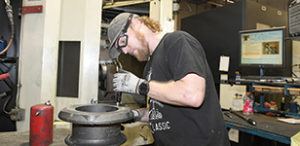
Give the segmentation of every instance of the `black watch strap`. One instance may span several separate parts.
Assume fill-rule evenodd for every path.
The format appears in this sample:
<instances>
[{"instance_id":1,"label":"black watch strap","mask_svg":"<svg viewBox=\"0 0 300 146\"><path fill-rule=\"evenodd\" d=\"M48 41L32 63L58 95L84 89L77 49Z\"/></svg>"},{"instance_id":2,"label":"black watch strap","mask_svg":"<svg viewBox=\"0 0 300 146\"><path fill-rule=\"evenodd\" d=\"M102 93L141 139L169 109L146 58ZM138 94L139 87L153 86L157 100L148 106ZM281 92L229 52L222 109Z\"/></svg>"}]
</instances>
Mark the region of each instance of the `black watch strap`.
<instances>
[{"instance_id":1,"label":"black watch strap","mask_svg":"<svg viewBox=\"0 0 300 146\"><path fill-rule=\"evenodd\" d=\"M149 91L149 82L148 81L144 81L140 84L139 89L139 94L144 96L148 96L147 95Z\"/></svg>"}]
</instances>

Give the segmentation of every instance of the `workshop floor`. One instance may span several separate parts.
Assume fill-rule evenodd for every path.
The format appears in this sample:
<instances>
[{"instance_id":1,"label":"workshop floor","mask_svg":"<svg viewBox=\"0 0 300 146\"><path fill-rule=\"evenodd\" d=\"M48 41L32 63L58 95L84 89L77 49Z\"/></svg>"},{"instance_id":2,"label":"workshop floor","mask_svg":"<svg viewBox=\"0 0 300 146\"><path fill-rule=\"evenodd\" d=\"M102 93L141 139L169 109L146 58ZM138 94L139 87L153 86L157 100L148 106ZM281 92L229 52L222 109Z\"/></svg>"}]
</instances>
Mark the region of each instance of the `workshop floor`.
<instances>
[{"instance_id":1,"label":"workshop floor","mask_svg":"<svg viewBox=\"0 0 300 146\"><path fill-rule=\"evenodd\" d=\"M125 129L121 132L126 136L127 140L124 144L120 145L122 146L143 145L145 145L153 143L153 138L149 129L148 123L140 122L135 122L133 123L123 124L124 128ZM24 131L26 132L0 132L0 140L1 144L0 145L7 146L30 146L29 143L29 131ZM50 146L62 146L66 145L64 141L65 137L71 133L71 129L69 128L60 128L63 127L61 124L58 126L53 126L55 127L53 131L53 142Z\"/></svg>"},{"instance_id":2,"label":"workshop floor","mask_svg":"<svg viewBox=\"0 0 300 146\"><path fill-rule=\"evenodd\" d=\"M1 132L0 135L0 140L1 144L0 145L7 146L30 146L29 143L29 132L27 131L23 132ZM64 128L60 128L58 129L54 128L53 135L53 144L50 145L53 146L61 146L66 145L64 142L64 138L69 134L70 130Z\"/></svg>"}]
</instances>

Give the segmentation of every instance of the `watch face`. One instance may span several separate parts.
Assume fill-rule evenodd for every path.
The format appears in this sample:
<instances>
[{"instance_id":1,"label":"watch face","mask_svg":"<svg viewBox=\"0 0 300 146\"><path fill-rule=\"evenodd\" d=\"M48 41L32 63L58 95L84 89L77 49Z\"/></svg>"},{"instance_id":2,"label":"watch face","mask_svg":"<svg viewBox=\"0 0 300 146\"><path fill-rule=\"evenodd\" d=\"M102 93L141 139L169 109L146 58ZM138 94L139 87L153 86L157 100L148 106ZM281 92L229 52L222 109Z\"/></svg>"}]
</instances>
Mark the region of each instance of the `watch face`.
<instances>
[{"instance_id":1,"label":"watch face","mask_svg":"<svg viewBox=\"0 0 300 146\"><path fill-rule=\"evenodd\" d=\"M147 84L144 82L140 84L142 85L140 86L141 90L145 91L147 88Z\"/></svg>"},{"instance_id":2,"label":"watch face","mask_svg":"<svg viewBox=\"0 0 300 146\"><path fill-rule=\"evenodd\" d=\"M149 86L149 85L147 81L144 81L144 83L143 81L139 87L139 93L142 95L147 95L148 94Z\"/></svg>"}]
</instances>

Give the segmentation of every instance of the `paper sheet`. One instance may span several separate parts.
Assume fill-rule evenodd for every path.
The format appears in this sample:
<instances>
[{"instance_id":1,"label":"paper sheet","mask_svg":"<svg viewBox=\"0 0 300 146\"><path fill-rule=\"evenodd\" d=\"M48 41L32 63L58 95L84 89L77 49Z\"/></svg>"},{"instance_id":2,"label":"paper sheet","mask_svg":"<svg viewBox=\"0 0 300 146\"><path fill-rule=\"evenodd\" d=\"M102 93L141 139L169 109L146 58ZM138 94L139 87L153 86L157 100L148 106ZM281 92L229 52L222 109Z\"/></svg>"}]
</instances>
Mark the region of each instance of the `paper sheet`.
<instances>
[{"instance_id":1,"label":"paper sheet","mask_svg":"<svg viewBox=\"0 0 300 146\"><path fill-rule=\"evenodd\" d=\"M163 23L162 27L163 29L163 33L175 32L174 31L174 23L175 23L173 19L166 19Z\"/></svg>"},{"instance_id":2,"label":"paper sheet","mask_svg":"<svg viewBox=\"0 0 300 146\"><path fill-rule=\"evenodd\" d=\"M239 143L239 130L235 129L230 129L228 133L228 135L230 140L235 142L238 143Z\"/></svg>"},{"instance_id":3,"label":"paper sheet","mask_svg":"<svg viewBox=\"0 0 300 146\"><path fill-rule=\"evenodd\" d=\"M220 64L219 69L220 71L224 71L228 72L229 64L230 57L228 56L221 56L220 59Z\"/></svg>"},{"instance_id":4,"label":"paper sheet","mask_svg":"<svg viewBox=\"0 0 300 146\"><path fill-rule=\"evenodd\" d=\"M300 124L300 119L290 118L276 118L280 121L285 122L291 124Z\"/></svg>"}]
</instances>

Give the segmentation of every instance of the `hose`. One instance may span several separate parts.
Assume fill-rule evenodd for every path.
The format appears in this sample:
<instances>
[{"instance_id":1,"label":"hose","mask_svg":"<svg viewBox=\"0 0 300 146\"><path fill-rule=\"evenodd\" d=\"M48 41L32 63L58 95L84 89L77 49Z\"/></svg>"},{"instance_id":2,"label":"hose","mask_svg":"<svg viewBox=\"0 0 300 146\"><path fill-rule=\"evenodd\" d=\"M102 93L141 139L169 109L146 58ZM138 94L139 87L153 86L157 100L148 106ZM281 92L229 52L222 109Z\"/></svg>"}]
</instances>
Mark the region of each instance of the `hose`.
<instances>
[{"instance_id":1,"label":"hose","mask_svg":"<svg viewBox=\"0 0 300 146\"><path fill-rule=\"evenodd\" d=\"M1 51L0 54L1 55L6 52L11 45L13 41L14 37L14 32L15 34L14 28L13 13L13 9L11 5L10 4L10 0L4 0L6 4L6 8L5 6L6 11L10 24L11 30L11 34L10 39L7 45L4 50Z\"/></svg>"}]
</instances>

